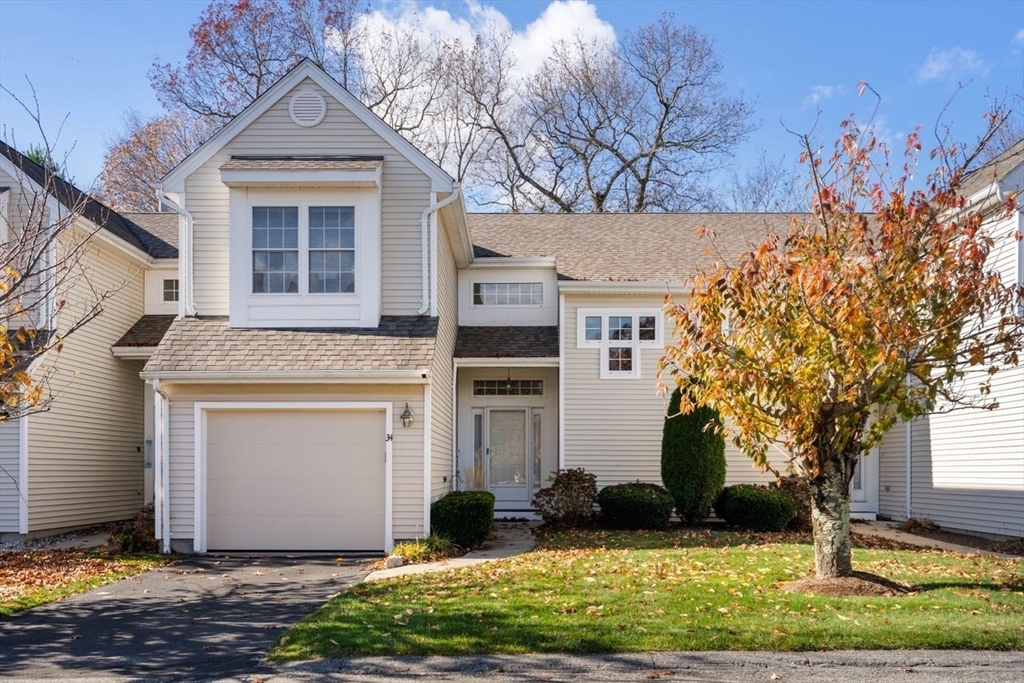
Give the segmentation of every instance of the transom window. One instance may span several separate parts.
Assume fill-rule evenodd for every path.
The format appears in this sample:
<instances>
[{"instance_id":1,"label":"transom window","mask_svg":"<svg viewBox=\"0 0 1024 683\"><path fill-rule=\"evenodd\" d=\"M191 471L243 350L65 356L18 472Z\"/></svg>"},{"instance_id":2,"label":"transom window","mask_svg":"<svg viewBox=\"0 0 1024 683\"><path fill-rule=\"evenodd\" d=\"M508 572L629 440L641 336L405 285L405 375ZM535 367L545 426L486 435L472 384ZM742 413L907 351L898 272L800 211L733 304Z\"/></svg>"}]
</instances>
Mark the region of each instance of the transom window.
<instances>
[{"instance_id":1,"label":"transom window","mask_svg":"<svg viewBox=\"0 0 1024 683\"><path fill-rule=\"evenodd\" d=\"M506 379L504 380L473 380L473 395L478 396L543 396L543 380L528 380Z\"/></svg>"},{"instance_id":2,"label":"transom window","mask_svg":"<svg viewBox=\"0 0 1024 683\"><path fill-rule=\"evenodd\" d=\"M510 305L515 306L543 306L543 283L473 283L473 305L496 306Z\"/></svg>"},{"instance_id":3,"label":"transom window","mask_svg":"<svg viewBox=\"0 0 1024 683\"><path fill-rule=\"evenodd\" d=\"M640 350L645 347L656 348L661 346L661 333L660 316L657 310L634 311L579 309L578 314L578 331L577 348L595 347L600 349L600 375L602 379L640 377Z\"/></svg>"},{"instance_id":4,"label":"transom window","mask_svg":"<svg viewBox=\"0 0 1024 683\"><path fill-rule=\"evenodd\" d=\"M284 294L299 293L302 286L310 294L354 293L355 289L355 208L350 206L308 206L302 213L299 206L252 207L252 292L260 294ZM300 265L306 265L306 273L302 275Z\"/></svg>"},{"instance_id":5,"label":"transom window","mask_svg":"<svg viewBox=\"0 0 1024 683\"><path fill-rule=\"evenodd\" d=\"M168 303L173 302L178 302L179 298L179 279L164 279L162 285L163 301Z\"/></svg>"}]
</instances>

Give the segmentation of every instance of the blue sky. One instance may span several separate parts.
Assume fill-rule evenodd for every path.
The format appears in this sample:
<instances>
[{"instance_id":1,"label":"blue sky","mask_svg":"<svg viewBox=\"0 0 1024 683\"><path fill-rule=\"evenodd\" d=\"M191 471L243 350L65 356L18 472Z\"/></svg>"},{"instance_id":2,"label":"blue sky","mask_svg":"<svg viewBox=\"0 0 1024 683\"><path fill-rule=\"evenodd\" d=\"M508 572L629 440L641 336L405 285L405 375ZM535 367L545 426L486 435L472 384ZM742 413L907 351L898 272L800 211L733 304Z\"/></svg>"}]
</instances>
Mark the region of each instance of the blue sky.
<instances>
[{"instance_id":1,"label":"blue sky","mask_svg":"<svg viewBox=\"0 0 1024 683\"><path fill-rule=\"evenodd\" d=\"M944 105L956 94L944 117L961 139L971 139L981 131L986 93L996 97L1024 91L1024 0L957 2L826 2L740 1L688 2L591 0L598 18L613 25L617 35L651 21L667 11L713 38L724 66L723 79L729 87L752 98L761 127L737 150L737 169L750 164L762 148L772 157L796 158L794 139L781 126L805 132L814 122L820 107L821 141L831 144L840 121L853 111L866 118L875 101L856 97L856 83L866 79L882 96L879 131L893 142L921 124L925 146L930 146L930 133ZM59 151L70 150L69 167L78 184L88 187L99 172L105 142L118 131L126 108L154 114L160 110L145 75L153 60L181 62L188 48L188 30L207 3L201 0L126 0L111 2L36 0L0 0L0 83L24 98L31 95L24 77L28 76L36 88L48 133L54 131L66 115ZM0 118L5 138L23 148L38 141L38 132L9 96L0 95ZM540 17L549 3L545 0L482 1L504 14L518 31ZM437 0L423 3L460 17L469 13L465 1ZM397 11L401 4L384 2L385 11ZM957 94L958 82L967 86Z\"/></svg>"}]
</instances>

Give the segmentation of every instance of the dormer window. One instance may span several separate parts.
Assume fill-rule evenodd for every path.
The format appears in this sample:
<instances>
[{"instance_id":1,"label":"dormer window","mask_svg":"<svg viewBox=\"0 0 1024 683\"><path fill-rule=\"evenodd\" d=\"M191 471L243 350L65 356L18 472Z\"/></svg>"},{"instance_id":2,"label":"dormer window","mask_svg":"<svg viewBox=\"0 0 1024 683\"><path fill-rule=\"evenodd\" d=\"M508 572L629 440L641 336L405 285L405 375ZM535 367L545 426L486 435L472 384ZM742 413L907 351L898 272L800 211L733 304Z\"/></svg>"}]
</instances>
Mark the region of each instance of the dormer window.
<instances>
[{"instance_id":1,"label":"dormer window","mask_svg":"<svg viewBox=\"0 0 1024 683\"><path fill-rule=\"evenodd\" d=\"M355 206L319 206L283 207L252 207L252 293L257 294L296 294L301 291L313 294L351 294L355 292Z\"/></svg>"}]
</instances>

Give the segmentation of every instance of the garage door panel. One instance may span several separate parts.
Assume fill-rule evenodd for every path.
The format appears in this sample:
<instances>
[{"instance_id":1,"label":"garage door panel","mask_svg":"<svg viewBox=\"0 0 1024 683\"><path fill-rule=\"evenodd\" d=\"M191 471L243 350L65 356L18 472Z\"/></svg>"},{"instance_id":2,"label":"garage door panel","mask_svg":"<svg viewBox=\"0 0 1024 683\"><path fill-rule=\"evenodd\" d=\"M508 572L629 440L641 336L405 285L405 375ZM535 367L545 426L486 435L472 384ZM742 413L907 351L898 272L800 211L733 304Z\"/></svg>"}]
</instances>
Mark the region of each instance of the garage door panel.
<instances>
[{"instance_id":1,"label":"garage door panel","mask_svg":"<svg viewBox=\"0 0 1024 683\"><path fill-rule=\"evenodd\" d=\"M384 548L385 524L385 416L383 411L318 409L208 410L206 419L207 547L212 550L379 550Z\"/></svg>"},{"instance_id":2,"label":"garage door panel","mask_svg":"<svg viewBox=\"0 0 1024 683\"><path fill-rule=\"evenodd\" d=\"M286 447L272 444L255 444L209 445L208 450L216 449L216 457L208 458L207 471L208 480L259 479L287 480L291 478L301 478L299 473L313 473L315 478L343 478L378 479L382 481L385 462L384 449L379 443L373 451L367 447L353 447L341 440L328 444L290 444ZM337 471L343 469L343 475Z\"/></svg>"},{"instance_id":3,"label":"garage door panel","mask_svg":"<svg viewBox=\"0 0 1024 683\"><path fill-rule=\"evenodd\" d=\"M208 515L254 516L265 515L271 509L282 516L309 515L351 516L366 511L383 516L383 507L378 500L381 494L379 481L373 480L355 480L291 479L286 488L279 481L265 480L233 480L229 486L217 486L218 496L209 498L207 505Z\"/></svg>"},{"instance_id":4,"label":"garage door panel","mask_svg":"<svg viewBox=\"0 0 1024 683\"><path fill-rule=\"evenodd\" d=\"M211 531L208 545L213 549L248 550L267 550L267 538L287 538L298 528L307 530L302 534L303 544L293 543L289 548L268 548L278 550L364 550L371 551L381 549L380 535L377 530L384 525L384 516L348 516L341 525L336 517L322 515L290 516L268 515L241 517L235 516L220 517L211 515L207 520Z\"/></svg>"}]
</instances>

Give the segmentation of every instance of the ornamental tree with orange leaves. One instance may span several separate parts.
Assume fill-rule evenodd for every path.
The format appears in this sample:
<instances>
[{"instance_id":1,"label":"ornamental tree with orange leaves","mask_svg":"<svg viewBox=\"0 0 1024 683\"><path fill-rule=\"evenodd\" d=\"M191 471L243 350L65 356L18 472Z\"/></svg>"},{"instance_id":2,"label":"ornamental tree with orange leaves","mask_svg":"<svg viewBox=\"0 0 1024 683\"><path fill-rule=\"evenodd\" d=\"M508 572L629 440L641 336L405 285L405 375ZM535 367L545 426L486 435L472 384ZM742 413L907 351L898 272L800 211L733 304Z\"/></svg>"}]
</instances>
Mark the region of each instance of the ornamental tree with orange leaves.
<instances>
[{"instance_id":1,"label":"ornamental tree with orange leaves","mask_svg":"<svg viewBox=\"0 0 1024 683\"><path fill-rule=\"evenodd\" d=\"M707 405L723 414L733 441L762 468L778 473L780 464L806 478L810 484L817 577L851 576L849 488L859 456L867 455L898 419L909 420L935 411L967 407L994 408L988 384L994 374L1018 364L1024 338L1021 314L1024 288L993 268L996 247L1017 249L1021 234L995 234L999 220L1014 210L1014 196L996 194L971 202L962 194L967 169L982 149L946 144L932 154L938 166L919 189L910 189L921 145L916 133L908 137L901 173L893 172L888 151L866 130L846 121L831 158L822 158L806 135L801 139L813 194L810 213L793 217L787 234L767 234L760 243L732 263L715 251L713 231L703 230L717 261L693 277L690 297L666 303L677 339L661 360L661 377L688 386L693 405Z\"/></svg>"}]
</instances>

